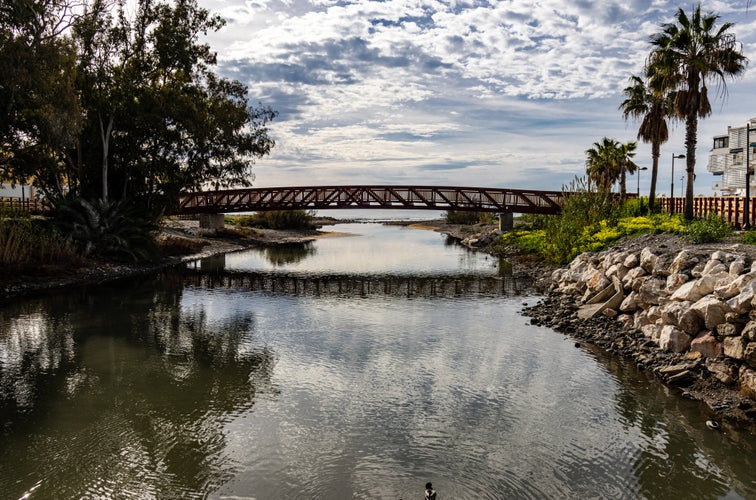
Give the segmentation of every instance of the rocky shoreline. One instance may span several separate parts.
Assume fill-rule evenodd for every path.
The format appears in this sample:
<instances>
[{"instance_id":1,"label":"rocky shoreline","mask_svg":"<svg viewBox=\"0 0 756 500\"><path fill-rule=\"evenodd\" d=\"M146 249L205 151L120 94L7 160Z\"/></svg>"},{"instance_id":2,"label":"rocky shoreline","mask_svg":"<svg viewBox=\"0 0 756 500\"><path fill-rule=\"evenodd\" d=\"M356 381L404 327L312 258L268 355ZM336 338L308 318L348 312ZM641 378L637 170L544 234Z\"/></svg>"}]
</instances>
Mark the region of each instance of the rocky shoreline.
<instances>
[{"instance_id":1,"label":"rocky shoreline","mask_svg":"<svg viewBox=\"0 0 756 500\"><path fill-rule=\"evenodd\" d=\"M523 312L534 324L546 326L584 342L589 342L610 353L632 360L638 368L652 373L683 396L706 403L712 414L711 426L718 427L719 421L756 431L756 302L756 249L747 245L732 244L712 245L692 245L673 235L647 235L625 241L606 251L580 255L569 266L552 271L546 296L536 305L525 308ZM591 300L603 293L603 298L597 301Z\"/></svg>"}]
</instances>

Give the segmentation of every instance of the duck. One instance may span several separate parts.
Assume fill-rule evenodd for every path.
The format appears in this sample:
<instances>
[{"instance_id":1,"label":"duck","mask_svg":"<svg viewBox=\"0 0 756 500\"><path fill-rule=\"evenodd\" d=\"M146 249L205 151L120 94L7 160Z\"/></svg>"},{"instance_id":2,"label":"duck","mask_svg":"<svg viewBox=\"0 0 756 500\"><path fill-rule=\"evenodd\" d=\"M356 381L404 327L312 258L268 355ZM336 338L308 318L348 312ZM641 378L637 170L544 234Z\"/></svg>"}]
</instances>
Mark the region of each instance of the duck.
<instances>
[{"instance_id":1,"label":"duck","mask_svg":"<svg viewBox=\"0 0 756 500\"><path fill-rule=\"evenodd\" d=\"M706 423L707 428L712 429L710 430L715 430L719 429L719 423L713 420L707 420Z\"/></svg>"}]
</instances>

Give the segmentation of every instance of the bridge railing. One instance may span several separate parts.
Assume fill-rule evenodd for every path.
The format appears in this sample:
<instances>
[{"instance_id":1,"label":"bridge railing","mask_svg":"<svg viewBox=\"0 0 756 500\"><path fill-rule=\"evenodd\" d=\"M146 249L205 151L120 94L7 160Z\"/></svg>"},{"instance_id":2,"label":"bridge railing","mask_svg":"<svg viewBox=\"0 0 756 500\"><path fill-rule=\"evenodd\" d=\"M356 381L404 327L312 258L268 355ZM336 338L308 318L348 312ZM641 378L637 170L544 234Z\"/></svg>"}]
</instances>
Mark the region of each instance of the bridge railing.
<instances>
[{"instance_id":1,"label":"bridge railing","mask_svg":"<svg viewBox=\"0 0 756 500\"><path fill-rule=\"evenodd\" d=\"M468 187L403 186L319 186L315 187L285 187L257 188L189 193L180 194L178 213L223 213L252 211L306 209L369 208L448 210L506 213L536 213L551 214L560 212L563 195L562 191L545 191Z\"/></svg>"}]
</instances>

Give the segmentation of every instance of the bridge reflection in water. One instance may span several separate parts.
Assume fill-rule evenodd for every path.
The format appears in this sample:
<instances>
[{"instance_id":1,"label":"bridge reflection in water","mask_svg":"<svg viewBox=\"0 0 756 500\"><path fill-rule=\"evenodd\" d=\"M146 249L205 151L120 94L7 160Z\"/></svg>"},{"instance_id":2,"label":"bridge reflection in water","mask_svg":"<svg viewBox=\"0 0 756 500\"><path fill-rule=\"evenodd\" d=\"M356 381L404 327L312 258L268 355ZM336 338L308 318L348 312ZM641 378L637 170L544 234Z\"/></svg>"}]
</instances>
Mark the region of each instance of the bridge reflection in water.
<instances>
[{"instance_id":1,"label":"bridge reflection in water","mask_svg":"<svg viewBox=\"0 0 756 500\"><path fill-rule=\"evenodd\" d=\"M222 255L188 264L185 279L185 285L210 289L222 288L287 295L308 296L341 296L354 297L387 296L418 298L474 296L514 296L531 292L533 288L531 280L510 275L490 276L455 274L425 274L421 275L385 274L302 274L267 271L239 271L223 269Z\"/></svg>"}]
</instances>

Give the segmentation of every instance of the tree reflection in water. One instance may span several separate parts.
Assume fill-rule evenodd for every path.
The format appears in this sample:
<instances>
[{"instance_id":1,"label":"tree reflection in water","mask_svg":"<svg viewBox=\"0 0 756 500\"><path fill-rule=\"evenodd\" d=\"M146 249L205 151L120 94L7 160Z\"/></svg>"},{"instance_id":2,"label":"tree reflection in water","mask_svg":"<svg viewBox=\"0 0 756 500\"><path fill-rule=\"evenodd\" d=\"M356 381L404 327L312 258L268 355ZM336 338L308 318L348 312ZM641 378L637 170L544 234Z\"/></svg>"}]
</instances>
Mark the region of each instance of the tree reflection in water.
<instances>
[{"instance_id":1,"label":"tree reflection in water","mask_svg":"<svg viewBox=\"0 0 756 500\"><path fill-rule=\"evenodd\" d=\"M287 243L270 246L265 247L264 252L265 258L274 266L278 267L297 263L308 257L313 256L317 253L316 247L310 241L302 243Z\"/></svg>"},{"instance_id":2,"label":"tree reflection in water","mask_svg":"<svg viewBox=\"0 0 756 500\"><path fill-rule=\"evenodd\" d=\"M143 279L111 287L98 287L95 294L84 289L7 306L0 311L0 414L2 425L0 490L17 498L34 487L41 496L71 497L92 496L136 496L181 497L206 495L234 475L234 463L225 454L224 423L252 406L258 393L276 393L270 382L275 359L271 351L244 347L255 329L254 312L241 312L219 323L209 322L204 306L181 307L181 274L171 270L161 280Z\"/></svg>"}]
</instances>

